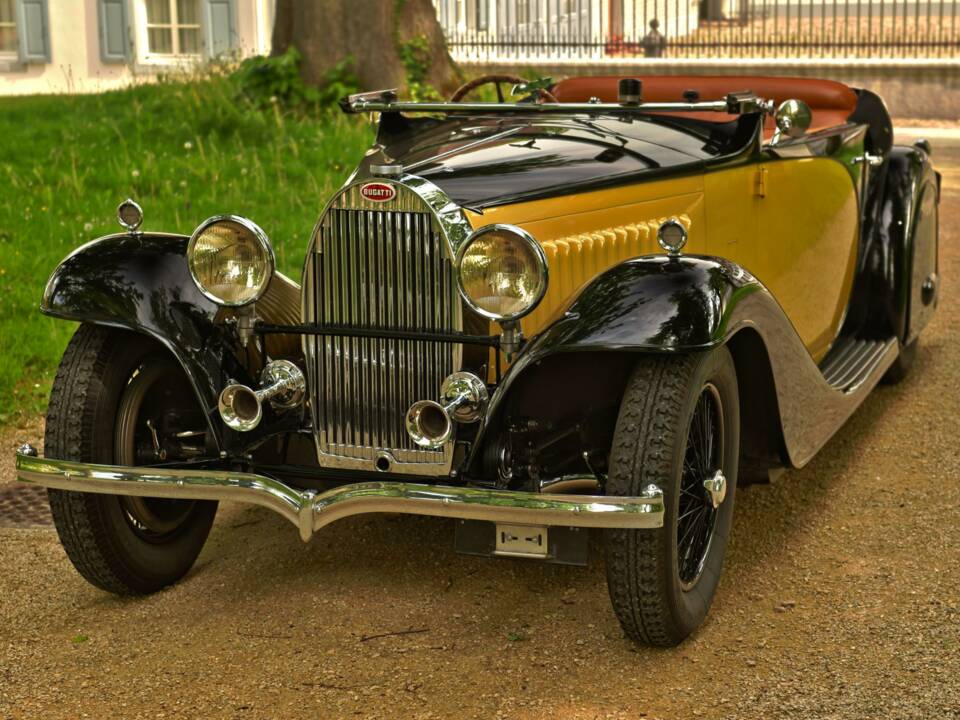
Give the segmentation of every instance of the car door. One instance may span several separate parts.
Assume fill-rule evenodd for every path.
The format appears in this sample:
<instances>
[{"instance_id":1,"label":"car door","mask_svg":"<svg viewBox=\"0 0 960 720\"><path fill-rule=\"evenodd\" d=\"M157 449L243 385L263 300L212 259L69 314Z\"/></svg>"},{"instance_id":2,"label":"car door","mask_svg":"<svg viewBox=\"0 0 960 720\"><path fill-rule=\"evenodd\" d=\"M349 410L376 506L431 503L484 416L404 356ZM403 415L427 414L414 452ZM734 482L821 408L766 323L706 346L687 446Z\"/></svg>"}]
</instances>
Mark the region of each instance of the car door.
<instances>
[{"instance_id":1,"label":"car door","mask_svg":"<svg viewBox=\"0 0 960 720\"><path fill-rule=\"evenodd\" d=\"M757 168L756 236L752 269L778 300L814 359L818 361L827 353L839 330L848 304L855 270L859 230L858 184L861 179L862 164L854 162L863 145L863 127L844 126L831 131L818 133L765 148Z\"/></svg>"}]
</instances>

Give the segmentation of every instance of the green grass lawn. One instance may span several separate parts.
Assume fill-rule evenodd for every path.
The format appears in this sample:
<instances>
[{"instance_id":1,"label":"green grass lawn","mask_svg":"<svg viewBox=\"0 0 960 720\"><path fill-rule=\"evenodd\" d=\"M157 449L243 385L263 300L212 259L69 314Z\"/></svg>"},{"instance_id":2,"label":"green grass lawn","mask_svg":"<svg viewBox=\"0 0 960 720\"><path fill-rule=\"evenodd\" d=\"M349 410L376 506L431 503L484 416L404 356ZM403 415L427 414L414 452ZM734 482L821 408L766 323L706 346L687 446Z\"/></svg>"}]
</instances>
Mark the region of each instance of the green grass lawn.
<instances>
[{"instance_id":1,"label":"green grass lawn","mask_svg":"<svg viewBox=\"0 0 960 720\"><path fill-rule=\"evenodd\" d=\"M373 138L365 120L332 114L311 118L281 114L277 109L257 110L235 98L233 88L224 78L214 78L196 82L147 85L95 96L53 96L1 99L0 104L0 180L5 188L0 199L0 427L43 410L58 360L76 325L44 316L37 310L46 278L70 250L96 237L118 231L114 208L128 195L144 207L144 229L190 233L199 222L214 214L231 213L247 216L259 224L273 240L280 270L297 280L311 229L328 196L348 175Z\"/></svg>"}]
</instances>

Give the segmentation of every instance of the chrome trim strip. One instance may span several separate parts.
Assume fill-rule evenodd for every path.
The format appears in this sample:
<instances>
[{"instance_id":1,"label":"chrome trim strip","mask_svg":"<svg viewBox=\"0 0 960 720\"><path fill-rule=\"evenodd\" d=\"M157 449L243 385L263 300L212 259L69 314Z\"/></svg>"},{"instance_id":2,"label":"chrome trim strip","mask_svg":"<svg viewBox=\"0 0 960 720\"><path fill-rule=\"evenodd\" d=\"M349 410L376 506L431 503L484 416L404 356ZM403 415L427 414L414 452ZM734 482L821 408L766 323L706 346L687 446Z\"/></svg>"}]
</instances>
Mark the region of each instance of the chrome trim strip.
<instances>
[{"instance_id":1,"label":"chrome trim strip","mask_svg":"<svg viewBox=\"0 0 960 720\"><path fill-rule=\"evenodd\" d=\"M395 482L370 482L346 485L320 493L312 490L298 490L271 478L255 474L225 471L141 468L90 464L36 457L17 451L16 470L20 480L62 490L131 496L244 502L262 506L282 515L299 528L301 539L308 541L317 530L339 519L358 514L387 512L488 521L511 524L609 528L657 528L663 526L664 508L662 492L654 486L649 486L644 496L634 497L546 494Z\"/></svg>"}]
</instances>

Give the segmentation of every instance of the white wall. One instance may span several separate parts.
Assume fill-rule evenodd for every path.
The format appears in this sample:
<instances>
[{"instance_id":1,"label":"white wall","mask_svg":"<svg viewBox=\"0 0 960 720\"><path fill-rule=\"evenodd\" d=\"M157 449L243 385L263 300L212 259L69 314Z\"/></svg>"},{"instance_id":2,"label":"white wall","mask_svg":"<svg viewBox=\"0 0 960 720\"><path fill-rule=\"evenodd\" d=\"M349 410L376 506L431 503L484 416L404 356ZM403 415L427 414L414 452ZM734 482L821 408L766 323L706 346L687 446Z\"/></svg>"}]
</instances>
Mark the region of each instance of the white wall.
<instances>
[{"instance_id":1,"label":"white wall","mask_svg":"<svg viewBox=\"0 0 960 720\"><path fill-rule=\"evenodd\" d=\"M132 52L133 61L127 64L105 63L101 61L97 0L49 0L49 30L51 57L50 63L23 65L15 61L0 59L0 95L14 95L56 93L89 93L121 88L133 82L150 81L160 72L170 69L170 63L151 65L140 62L137 45L140 34L133 28L131 34L134 45ZM269 53L275 0L236 0L236 29L240 53L244 56ZM143 0L129 0L128 17L133 24L139 15L137 5Z\"/></svg>"}]
</instances>

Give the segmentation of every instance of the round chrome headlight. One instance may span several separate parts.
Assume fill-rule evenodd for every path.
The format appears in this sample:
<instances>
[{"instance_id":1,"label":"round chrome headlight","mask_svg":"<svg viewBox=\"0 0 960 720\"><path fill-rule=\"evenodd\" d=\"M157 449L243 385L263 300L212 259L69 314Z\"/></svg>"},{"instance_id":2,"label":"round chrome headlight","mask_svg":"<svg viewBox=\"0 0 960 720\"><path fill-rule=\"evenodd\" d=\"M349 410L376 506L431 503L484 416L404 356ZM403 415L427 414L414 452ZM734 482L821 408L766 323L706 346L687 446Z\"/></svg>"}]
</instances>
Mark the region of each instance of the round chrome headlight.
<instances>
[{"instance_id":1,"label":"round chrome headlight","mask_svg":"<svg viewBox=\"0 0 960 720\"><path fill-rule=\"evenodd\" d=\"M188 264L193 280L204 295L218 304L235 307L246 305L259 299L265 291L273 275L275 264L274 254L267 237L257 225L247 219L236 216L217 216L204 221L191 236L187 251Z\"/></svg>"},{"instance_id":2,"label":"round chrome headlight","mask_svg":"<svg viewBox=\"0 0 960 720\"><path fill-rule=\"evenodd\" d=\"M543 249L530 234L516 226L493 224L479 229L470 235L457 254L458 282L460 293L469 306L483 316L500 321L516 320L528 314L537 306L547 289L548 277L546 259Z\"/></svg>"}]
</instances>

